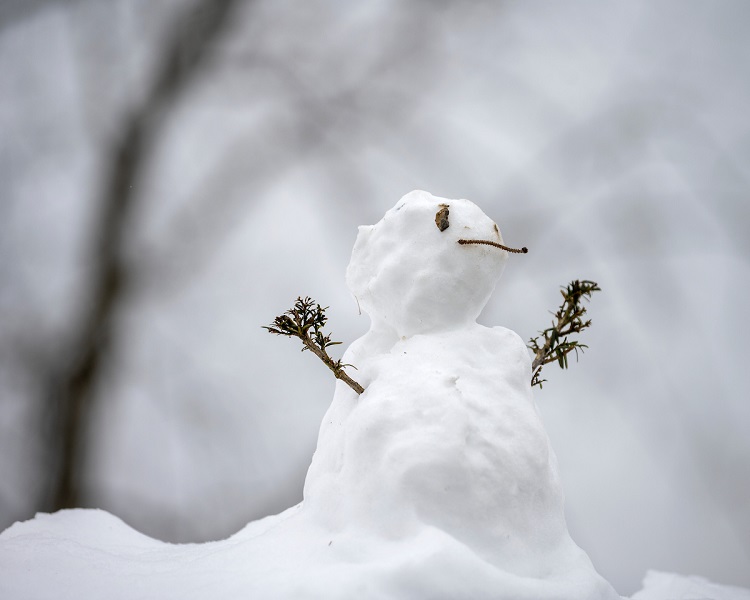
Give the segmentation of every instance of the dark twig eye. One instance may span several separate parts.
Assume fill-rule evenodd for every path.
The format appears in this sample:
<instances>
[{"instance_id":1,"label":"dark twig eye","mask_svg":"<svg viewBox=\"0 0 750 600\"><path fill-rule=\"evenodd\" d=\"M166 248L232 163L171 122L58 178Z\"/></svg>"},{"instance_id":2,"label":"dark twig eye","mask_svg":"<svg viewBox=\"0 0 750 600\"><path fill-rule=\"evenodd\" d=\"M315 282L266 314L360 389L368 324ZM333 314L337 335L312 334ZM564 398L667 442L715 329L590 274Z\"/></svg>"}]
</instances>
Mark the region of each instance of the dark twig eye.
<instances>
[{"instance_id":1,"label":"dark twig eye","mask_svg":"<svg viewBox=\"0 0 750 600\"><path fill-rule=\"evenodd\" d=\"M445 204L440 204L440 209L437 213L435 219L436 225L441 232L445 231L449 226L449 206Z\"/></svg>"}]
</instances>

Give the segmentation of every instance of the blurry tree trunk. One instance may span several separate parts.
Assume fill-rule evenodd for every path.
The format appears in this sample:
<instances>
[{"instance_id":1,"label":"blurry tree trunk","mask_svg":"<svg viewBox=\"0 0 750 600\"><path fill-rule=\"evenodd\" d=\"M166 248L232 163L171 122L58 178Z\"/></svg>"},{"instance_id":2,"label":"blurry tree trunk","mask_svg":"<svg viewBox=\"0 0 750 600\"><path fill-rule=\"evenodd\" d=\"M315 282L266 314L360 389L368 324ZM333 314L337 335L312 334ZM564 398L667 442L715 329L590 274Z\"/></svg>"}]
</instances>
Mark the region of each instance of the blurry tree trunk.
<instances>
[{"instance_id":1,"label":"blurry tree trunk","mask_svg":"<svg viewBox=\"0 0 750 600\"><path fill-rule=\"evenodd\" d=\"M81 487L87 456L88 423L98 400L96 384L114 345L116 317L126 295L129 277L124 255L137 196L139 175L149 156L160 125L168 109L200 71L201 66L228 23L228 17L237 0L196 0L178 16L170 36L165 41L164 50L150 87L140 105L133 108L123 123L121 134L112 147L99 203L100 214L94 225L90 279L80 301L82 308L67 356L62 358L62 365L51 378L47 392L46 417L47 434L44 438L49 453L50 479L41 502L44 511L80 506L85 502Z\"/></svg>"}]
</instances>

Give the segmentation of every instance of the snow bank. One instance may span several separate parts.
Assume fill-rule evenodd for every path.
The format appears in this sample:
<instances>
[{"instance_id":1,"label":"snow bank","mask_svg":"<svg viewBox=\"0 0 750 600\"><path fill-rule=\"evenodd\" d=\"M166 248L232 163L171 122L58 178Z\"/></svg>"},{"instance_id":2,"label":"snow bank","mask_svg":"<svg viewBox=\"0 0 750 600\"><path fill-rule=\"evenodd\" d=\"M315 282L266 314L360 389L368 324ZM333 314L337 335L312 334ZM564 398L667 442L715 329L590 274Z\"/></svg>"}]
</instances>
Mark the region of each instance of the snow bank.
<instances>
[{"instance_id":1,"label":"snow bank","mask_svg":"<svg viewBox=\"0 0 750 600\"><path fill-rule=\"evenodd\" d=\"M732 586L719 585L711 582L704 578L693 576L683 576L678 574L649 571L644 580L644 588L632 596L632 600L750 600L750 590Z\"/></svg>"},{"instance_id":2,"label":"snow bank","mask_svg":"<svg viewBox=\"0 0 750 600\"><path fill-rule=\"evenodd\" d=\"M143 536L106 512L86 510L63 511L14 525L0 535L0 597L66 600L202 598L373 598L609 600L619 597L570 538L564 518L562 492L555 458L530 391L530 356L521 338L507 329L482 327L474 322L498 280L507 257L506 251L490 246L458 244L459 238L502 242L498 227L469 201L438 199L422 191L408 194L375 226L361 228L347 274L348 284L373 323L369 331L346 351L344 361L357 366L356 377L366 389L360 397L340 381L320 431L318 446L305 483L304 502L282 513L253 523L227 540L204 544L170 545ZM640 600L658 597L659 580L652 595L637 596Z\"/></svg>"}]
</instances>

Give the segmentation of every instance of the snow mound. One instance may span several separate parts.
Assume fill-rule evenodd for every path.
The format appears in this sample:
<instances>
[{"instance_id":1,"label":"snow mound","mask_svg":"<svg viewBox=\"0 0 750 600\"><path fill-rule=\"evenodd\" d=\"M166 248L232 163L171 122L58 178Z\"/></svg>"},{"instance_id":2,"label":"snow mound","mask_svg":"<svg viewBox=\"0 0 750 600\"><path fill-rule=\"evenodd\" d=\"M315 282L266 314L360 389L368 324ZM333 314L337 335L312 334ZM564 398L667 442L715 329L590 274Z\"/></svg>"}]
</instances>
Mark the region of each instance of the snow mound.
<instances>
[{"instance_id":1,"label":"snow mound","mask_svg":"<svg viewBox=\"0 0 750 600\"><path fill-rule=\"evenodd\" d=\"M649 571L644 580L644 588L632 596L632 600L750 600L750 590L733 586L719 585L709 581L705 578L693 576L683 576L678 574Z\"/></svg>"},{"instance_id":2,"label":"snow mound","mask_svg":"<svg viewBox=\"0 0 750 600\"><path fill-rule=\"evenodd\" d=\"M0 597L48 599L139 598L392 598L548 600L607 600L620 598L568 535L556 460L530 391L530 356L522 340L508 329L482 327L474 321L493 290L507 258L506 251L488 245L459 245L458 239L502 241L498 227L470 201L438 199L425 192L413 192L402 199L377 225L361 228L347 273L348 285L372 320L371 329L345 352L343 361L357 366L356 377L366 390L359 396L340 381L321 427L318 444L305 484L304 502L282 513L250 524L228 540L206 544L168 545L140 535L114 517L100 511L66 511L17 524L0 535Z\"/></svg>"}]
</instances>

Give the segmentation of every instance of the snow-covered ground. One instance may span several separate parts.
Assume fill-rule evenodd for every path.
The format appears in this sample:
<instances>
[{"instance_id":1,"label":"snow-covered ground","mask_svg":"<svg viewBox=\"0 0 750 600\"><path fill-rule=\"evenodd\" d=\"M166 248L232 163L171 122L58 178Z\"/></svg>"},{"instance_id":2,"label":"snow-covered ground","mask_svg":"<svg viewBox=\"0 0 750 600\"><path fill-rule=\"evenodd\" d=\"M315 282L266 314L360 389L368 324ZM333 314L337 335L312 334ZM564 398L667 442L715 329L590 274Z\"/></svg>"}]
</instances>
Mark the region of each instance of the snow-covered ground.
<instances>
[{"instance_id":1,"label":"snow-covered ground","mask_svg":"<svg viewBox=\"0 0 750 600\"><path fill-rule=\"evenodd\" d=\"M282 513L253 522L226 540L201 544L170 545L140 534L104 510L69 510L15 524L0 535L0 597L16 599L219 598L446 598L529 600L613 600L620 597L571 538L565 521L563 495L557 463L531 392L531 362L525 343L508 328L479 326L475 321L494 289L508 258L506 251L489 245L459 245L458 239L503 243L498 226L470 201L438 199L425 192L412 192L396 204L376 226L361 227L347 273L347 284L371 320L370 330L347 349L342 360L357 367L349 371L366 390L360 395L340 381L321 427L317 448L306 479L304 501ZM750 591L714 585L701 579L651 572L634 599L749 599ZM447 208L447 227L438 226L437 214ZM637 517L612 514L613 519Z\"/></svg>"},{"instance_id":2,"label":"snow-covered ground","mask_svg":"<svg viewBox=\"0 0 750 600\"><path fill-rule=\"evenodd\" d=\"M200 544L167 544L142 535L105 511L79 509L38 515L35 519L14 525L0 535L0 598L18 600L133 600L270 598L424 598L469 599L485 597L477 587L475 572L466 572L460 577L452 577L453 563L443 564L433 552L434 545L446 542L437 530L404 545L394 542L375 545L371 539L338 535L327 541L323 529L303 528L299 505L279 515L255 522L225 541ZM635 600L749 600L750 590L715 584L701 578L649 571L644 581L644 588L631 597ZM492 598L534 598L532 585L515 596L496 594ZM509 585L509 579L497 575L498 586ZM441 592L426 596L424 585ZM274 562L289 568L263 568ZM415 568L422 561L423 570ZM272 536L263 535L274 529Z\"/></svg>"}]
</instances>

